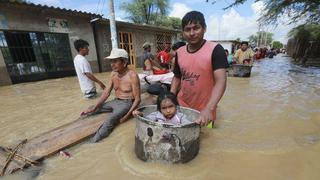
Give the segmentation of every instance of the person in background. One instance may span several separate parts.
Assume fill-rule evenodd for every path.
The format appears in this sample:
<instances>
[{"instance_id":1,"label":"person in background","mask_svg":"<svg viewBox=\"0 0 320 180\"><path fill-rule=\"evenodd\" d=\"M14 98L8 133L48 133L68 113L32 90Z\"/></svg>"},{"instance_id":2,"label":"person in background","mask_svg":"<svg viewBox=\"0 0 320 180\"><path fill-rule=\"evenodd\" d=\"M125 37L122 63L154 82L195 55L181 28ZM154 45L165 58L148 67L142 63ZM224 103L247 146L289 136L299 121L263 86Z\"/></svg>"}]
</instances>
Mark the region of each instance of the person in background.
<instances>
[{"instance_id":1,"label":"person in background","mask_svg":"<svg viewBox=\"0 0 320 180\"><path fill-rule=\"evenodd\" d=\"M151 75L154 74L155 71L163 71L164 69L163 67L162 69L160 62L152 55L151 50L151 43L147 42L146 41L143 45L144 52L142 57L143 67L143 74L147 75Z\"/></svg>"},{"instance_id":2,"label":"person in background","mask_svg":"<svg viewBox=\"0 0 320 180\"><path fill-rule=\"evenodd\" d=\"M237 64L252 65L253 63L254 52L253 52L251 48L248 48L248 42L243 41L242 43L241 41L241 48L237 50L234 56L234 60L236 63Z\"/></svg>"},{"instance_id":3,"label":"person in background","mask_svg":"<svg viewBox=\"0 0 320 180\"><path fill-rule=\"evenodd\" d=\"M153 74L152 71L152 64L151 62L153 58L154 60L154 57L151 52L151 44L149 42L145 42L142 47L143 47L144 50L142 58L143 69L143 73L147 75Z\"/></svg>"},{"instance_id":4,"label":"person in background","mask_svg":"<svg viewBox=\"0 0 320 180\"><path fill-rule=\"evenodd\" d=\"M86 98L91 98L93 97L97 94L95 84L94 82L98 83L101 88L101 89L105 89L105 85L98 79L92 74L92 70L90 65L85 56L89 54L89 50L88 48L89 44L86 40L79 39L74 42L74 46L78 53L74 58L74 64L76 72L79 82L81 90L84 94L85 99Z\"/></svg>"},{"instance_id":5,"label":"person in background","mask_svg":"<svg viewBox=\"0 0 320 180\"><path fill-rule=\"evenodd\" d=\"M233 58L232 54L229 54L229 53L228 49L225 49L226 57L227 55L227 60L229 65L232 64Z\"/></svg>"},{"instance_id":6,"label":"person in background","mask_svg":"<svg viewBox=\"0 0 320 180\"><path fill-rule=\"evenodd\" d=\"M160 51L157 55L157 59L160 64L162 68L158 70L154 69L153 72L154 75L165 74L169 72L169 65L171 58L170 49L171 51L170 43L165 43L164 48L164 50Z\"/></svg>"}]
</instances>

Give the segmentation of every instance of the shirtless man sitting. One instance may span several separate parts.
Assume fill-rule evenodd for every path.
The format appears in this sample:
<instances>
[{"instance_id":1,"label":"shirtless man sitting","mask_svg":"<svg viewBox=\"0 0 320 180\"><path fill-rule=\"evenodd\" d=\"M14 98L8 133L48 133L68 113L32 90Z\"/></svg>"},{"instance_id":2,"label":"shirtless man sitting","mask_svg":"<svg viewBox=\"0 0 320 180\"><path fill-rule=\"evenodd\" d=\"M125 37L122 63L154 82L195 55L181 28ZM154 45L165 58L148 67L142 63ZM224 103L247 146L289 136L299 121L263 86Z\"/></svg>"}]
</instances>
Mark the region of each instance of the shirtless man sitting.
<instances>
[{"instance_id":1,"label":"shirtless man sitting","mask_svg":"<svg viewBox=\"0 0 320 180\"><path fill-rule=\"evenodd\" d=\"M141 100L140 95L140 84L138 76L135 72L127 68L128 60L128 53L123 49L116 49L112 49L110 56L104 58L111 60L112 73L111 74L111 80L100 98L95 106L89 108L81 113L81 115L94 114L104 112L111 112L105 121L101 126L93 137L92 142L97 142L106 137L111 133L115 126L126 121L130 118L131 114L138 106ZM114 89L116 98L110 101L105 102L111 94L112 89Z\"/></svg>"}]
</instances>

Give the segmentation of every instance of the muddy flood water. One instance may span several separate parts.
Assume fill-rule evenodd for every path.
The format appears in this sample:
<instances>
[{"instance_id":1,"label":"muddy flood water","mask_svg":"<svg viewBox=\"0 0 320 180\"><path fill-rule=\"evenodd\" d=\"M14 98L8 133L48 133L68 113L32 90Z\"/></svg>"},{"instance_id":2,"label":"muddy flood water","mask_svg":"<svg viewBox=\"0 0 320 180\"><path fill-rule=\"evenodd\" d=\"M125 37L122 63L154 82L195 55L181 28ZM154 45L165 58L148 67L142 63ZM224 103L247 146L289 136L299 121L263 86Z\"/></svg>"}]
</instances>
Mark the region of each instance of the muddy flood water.
<instances>
[{"instance_id":1,"label":"muddy flood water","mask_svg":"<svg viewBox=\"0 0 320 180\"><path fill-rule=\"evenodd\" d=\"M218 108L218 118L215 129L201 128L201 136L200 151L196 158L187 164L171 165L151 163L145 163L136 158L134 148L135 121L131 120L117 127L111 135L100 143L94 144L84 142L66 150L71 153L71 158L66 158L57 154L45 160L39 175L35 178L40 180L73 179L128 179L132 180L151 179L240 179L293 180L297 179L316 180L320 179L320 68L305 68L291 64L290 58L279 55L272 59L266 59L256 63L253 68L251 78L228 78L227 90ZM0 87L0 146L11 146L25 138L30 138L76 119L85 108L96 103L97 99L87 100L83 98L76 77L69 77L58 79ZM32 177L25 173L18 173L3 179L27 179ZM106 83L110 73L96 74L101 79Z\"/></svg>"}]
</instances>

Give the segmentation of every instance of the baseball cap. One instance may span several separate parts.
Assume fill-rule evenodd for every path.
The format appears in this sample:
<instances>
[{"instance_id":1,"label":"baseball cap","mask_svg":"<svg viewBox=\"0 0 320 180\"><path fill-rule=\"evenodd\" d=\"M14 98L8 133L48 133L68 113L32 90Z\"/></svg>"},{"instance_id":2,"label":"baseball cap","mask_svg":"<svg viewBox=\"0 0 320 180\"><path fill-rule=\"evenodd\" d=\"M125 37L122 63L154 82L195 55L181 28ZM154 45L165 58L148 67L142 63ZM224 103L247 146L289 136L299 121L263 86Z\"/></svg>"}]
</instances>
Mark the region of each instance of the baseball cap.
<instances>
[{"instance_id":1,"label":"baseball cap","mask_svg":"<svg viewBox=\"0 0 320 180\"><path fill-rule=\"evenodd\" d=\"M152 45L151 43L147 42L145 42L142 47L145 48L146 48Z\"/></svg>"},{"instance_id":2,"label":"baseball cap","mask_svg":"<svg viewBox=\"0 0 320 180\"><path fill-rule=\"evenodd\" d=\"M109 56L104 58L105 59L112 59L123 58L128 59L128 52L127 54L126 50L117 48L113 48L111 51L110 55Z\"/></svg>"}]
</instances>

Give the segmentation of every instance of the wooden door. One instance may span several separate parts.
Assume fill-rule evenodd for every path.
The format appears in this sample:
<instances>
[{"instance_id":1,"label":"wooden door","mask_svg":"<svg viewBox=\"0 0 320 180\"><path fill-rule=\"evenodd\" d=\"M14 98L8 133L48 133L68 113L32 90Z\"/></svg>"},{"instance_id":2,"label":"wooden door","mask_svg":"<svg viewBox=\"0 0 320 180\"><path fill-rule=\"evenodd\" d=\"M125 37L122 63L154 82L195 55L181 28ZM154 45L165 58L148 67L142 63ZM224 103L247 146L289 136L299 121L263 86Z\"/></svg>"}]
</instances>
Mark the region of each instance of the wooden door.
<instances>
[{"instance_id":1,"label":"wooden door","mask_svg":"<svg viewBox=\"0 0 320 180\"><path fill-rule=\"evenodd\" d=\"M132 33L126 32L119 32L119 48L125 49L128 53L129 59L129 65L128 65L130 69L135 69L136 65L136 57L133 46L133 37Z\"/></svg>"}]
</instances>

